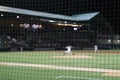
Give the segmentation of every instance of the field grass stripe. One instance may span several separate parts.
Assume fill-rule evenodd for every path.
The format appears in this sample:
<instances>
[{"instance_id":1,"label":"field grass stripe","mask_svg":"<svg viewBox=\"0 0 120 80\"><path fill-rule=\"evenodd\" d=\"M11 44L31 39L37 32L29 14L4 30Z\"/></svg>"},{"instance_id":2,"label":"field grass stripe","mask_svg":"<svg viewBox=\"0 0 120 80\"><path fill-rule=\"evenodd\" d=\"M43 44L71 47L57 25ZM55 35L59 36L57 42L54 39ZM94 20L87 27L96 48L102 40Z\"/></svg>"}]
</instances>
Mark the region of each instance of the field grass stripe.
<instances>
[{"instance_id":1,"label":"field grass stripe","mask_svg":"<svg viewBox=\"0 0 120 80\"><path fill-rule=\"evenodd\" d=\"M116 73L120 73L120 70L107 69L95 68L88 68L80 67L76 67L62 66L49 65L39 64L35 64L21 63L16 63L4 62L0 62L0 65L15 66L28 67L41 68L54 69L67 70L81 71L85 71L96 72L107 72Z\"/></svg>"}]
</instances>

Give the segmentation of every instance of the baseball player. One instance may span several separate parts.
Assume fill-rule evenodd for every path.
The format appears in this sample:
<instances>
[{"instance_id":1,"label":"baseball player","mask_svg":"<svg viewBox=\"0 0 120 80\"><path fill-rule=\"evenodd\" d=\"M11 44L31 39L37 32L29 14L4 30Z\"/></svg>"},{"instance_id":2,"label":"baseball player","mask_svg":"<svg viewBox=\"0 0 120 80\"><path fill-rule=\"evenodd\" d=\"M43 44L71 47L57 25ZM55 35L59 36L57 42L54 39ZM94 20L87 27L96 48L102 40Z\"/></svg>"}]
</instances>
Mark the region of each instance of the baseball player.
<instances>
[{"instance_id":1,"label":"baseball player","mask_svg":"<svg viewBox=\"0 0 120 80\"><path fill-rule=\"evenodd\" d=\"M68 50L64 51L64 55L72 55L72 54L71 50L72 46L66 46L65 48Z\"/></svg>"},{"instance_id":2,"label":"baseball player","mask_svg":"<svg viewBox=\"0 0 120 80\"><path fill-rule=\"evenodd\" d=\"M94 51L96 54L98 50L98 46L96 44L94 47Z\"/></svg>"}]
</instances>

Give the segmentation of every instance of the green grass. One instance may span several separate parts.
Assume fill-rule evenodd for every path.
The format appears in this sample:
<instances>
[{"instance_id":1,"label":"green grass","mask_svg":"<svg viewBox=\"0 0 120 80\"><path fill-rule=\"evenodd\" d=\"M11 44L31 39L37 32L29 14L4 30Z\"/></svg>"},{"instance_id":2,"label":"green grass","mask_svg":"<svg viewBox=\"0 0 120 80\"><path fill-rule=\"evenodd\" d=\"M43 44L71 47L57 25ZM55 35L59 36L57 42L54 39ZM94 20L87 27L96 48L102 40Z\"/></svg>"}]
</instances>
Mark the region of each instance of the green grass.
<instances>
[{"instance_id":1,"label":"green grass","mask_svg":"<svg viewBox=\"0 0 120 80\"><path fill-rule=\"evenodd\" d=\"M90 79L92 75L92 78L98 78L98 76L102 78L100 74L101 73L97 73L97 75L94 71L91 75L90 72L85 72L75 71L71 71L57 70L46 69L34 68L17 67L10 67L2 66L1 68L3 69L1 70L0 71L1 72L2 71L3 72L1 73L0 74L0 78L3 80L9 80L7 79L14 80L61 80L61 77L60 79L56 79L56 77L61 76L70 76L84 78L85 76L89 78L90 76Z\"/></svg>"},{"instance_id":2,"label":"green grass","mask_svg":"<svg viewBox=\"0 0 120 80\"><path fill-rule=\"evenodd\" d=\"M74 53L81 55L91 56L94 58L90 59L84 59L76 58L78 59L72 58L74 59L69 59L61 58L63 59L57 58L53 58L53 56L61 56L63 55L63 51L37 51L19 52L0 52L0 62L9 62L24 63L41 64L47 64L61 66L81 67L92 68L96 68L111 69L120 70L120 54L111 54L116 52L120 53L119 49L118 51L114 50L115 51L101 51L97 54L96 54L91 51L74 51ZM0 65L0 80L77 80L82 80L82 78L90 78L106 80L120 80L120 77L104 76L101 75L104 73L94 72L86 72L80 71L62 70L51 69L35 68L29 67L7 66ZM75 78L70 78L64 77L56 79L57 78L54 78L59 76L67 76L80 77L79 79ZM110 52L110 54L104 54L104 52Z\"/></svg>"}]
</instances>

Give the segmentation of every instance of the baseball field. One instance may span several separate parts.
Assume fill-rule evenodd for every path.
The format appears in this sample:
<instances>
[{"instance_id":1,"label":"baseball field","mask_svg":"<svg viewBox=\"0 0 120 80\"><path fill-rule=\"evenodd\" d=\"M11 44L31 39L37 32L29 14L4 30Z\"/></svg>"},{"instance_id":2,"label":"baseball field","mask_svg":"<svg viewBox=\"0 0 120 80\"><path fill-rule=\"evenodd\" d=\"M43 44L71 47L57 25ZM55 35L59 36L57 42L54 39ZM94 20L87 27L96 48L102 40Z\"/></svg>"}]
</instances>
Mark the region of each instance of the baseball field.
<instances>
[{"instance_id":1,"label":"baseball field","mask_svg":"<svg viewBox=\"0 0 120 80\"><path fill-rule=\"evenodd\" d=\"M93 53L95 52L91 50L77 50L72 52L76 55L67 55L63 56L64 52L63 54L64 51L35 51L11 52L0 52L0 80L120 80L120 50L101 50L97 53Z\"/></svg>"}]
</instances>

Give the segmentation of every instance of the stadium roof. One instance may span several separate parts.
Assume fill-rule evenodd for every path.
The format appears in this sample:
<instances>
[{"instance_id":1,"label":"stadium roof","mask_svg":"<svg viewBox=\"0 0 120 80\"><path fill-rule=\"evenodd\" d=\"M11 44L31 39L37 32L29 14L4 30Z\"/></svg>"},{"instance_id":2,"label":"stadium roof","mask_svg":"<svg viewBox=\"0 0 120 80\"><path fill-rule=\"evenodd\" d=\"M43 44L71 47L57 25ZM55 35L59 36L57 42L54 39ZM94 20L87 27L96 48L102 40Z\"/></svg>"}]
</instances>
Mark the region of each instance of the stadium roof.
<instances>
[{"instance_id":1,"label":"stadium roof","mask_svg":"<svg viewBox=\"0 0 120 80\"><path fill-rule=\"evenodd\" d=\"M95 17L95 16L99 14L99 12L88 13L82 14L78 14L70 16L57 14L42 12L35 11L23 9L10 7L2 6L0 6L0 11L5 12L15 13L20 14L29 15L43 17L56 19L60 19L74 21L86 21L90 20Z\"/></svg>"}]
</instances>

